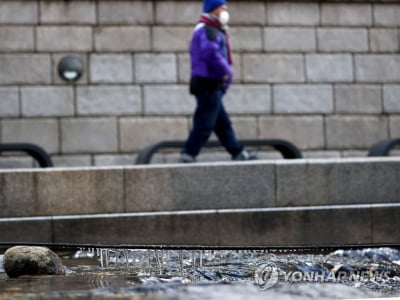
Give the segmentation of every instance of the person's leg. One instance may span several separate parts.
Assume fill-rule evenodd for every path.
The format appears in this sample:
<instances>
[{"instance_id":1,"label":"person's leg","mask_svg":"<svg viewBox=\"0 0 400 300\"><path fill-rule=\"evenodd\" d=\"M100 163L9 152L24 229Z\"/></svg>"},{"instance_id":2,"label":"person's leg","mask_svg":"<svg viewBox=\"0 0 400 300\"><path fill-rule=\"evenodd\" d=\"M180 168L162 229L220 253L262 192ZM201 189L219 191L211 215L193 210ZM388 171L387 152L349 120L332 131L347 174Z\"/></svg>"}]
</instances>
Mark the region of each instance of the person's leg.
<instances>
[{"instance_id":1,"label":"person's leg","mask_svg":"<svg viewBox=\"0 0 400 300\"><path fill-rule=\"evenodd\" d=\"M201 149L208 140L213 131L214 130L222 103L221 102L221 97L219 92L215 91L201 94L196 96L197 104L196 110L193 119L193 127L186 142L185 147L183 153L195 157L198 155Z\"/></svg>"},{"instance_id":2,"label":"person's leg","mask_svg":"<svg viewBox=\"0 0 400 300\"><path fill-rule=\"evenodd\" d=\"M242 145L238 141L234 132L231 121L228 114L225 109L222 100L222 93L221 95L221 109L220 109L215 128L215 132L219 139L221 143L232 156L232 160L251 160L258 159L258 153L250 152L244 149Z\"/></svg>"},{"instance_id":3,"label":"person's leg","mask_svg":"<svg viewBox=\"0 0 400 300\"><path fill-rule=\"evenodd\" d=\"M234 157L236 156L244 150L243 147L239 143L234 132L230 118L224 107L224 106L221 100L221 108L220 108L215 128L214 130L221 143L230 154Z\"/></svg>"}]
</instances>

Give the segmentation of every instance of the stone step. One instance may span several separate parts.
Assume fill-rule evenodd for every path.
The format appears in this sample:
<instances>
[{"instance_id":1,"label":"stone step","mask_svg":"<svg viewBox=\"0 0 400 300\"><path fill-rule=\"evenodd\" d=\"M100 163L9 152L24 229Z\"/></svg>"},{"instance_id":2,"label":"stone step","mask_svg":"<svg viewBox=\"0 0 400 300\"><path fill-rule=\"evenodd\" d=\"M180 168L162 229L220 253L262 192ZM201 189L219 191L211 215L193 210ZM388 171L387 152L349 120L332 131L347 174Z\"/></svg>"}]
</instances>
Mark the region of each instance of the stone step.
<instances>
[{"instance_id":1,"label":"stone step","mask_svg":"<svg viewBox=\"0 0 400 300\"><path fill-rule=\"evenodd\" d=\"M190 210L268 208L276 207L336 205L379 203L398 203L400 199L400 157L385 158L276 160L245 162L203 163L188 165L170 165L134 166L107 168L75 168L51 169L0 170L0 218L42 216L56 216L82 214L123 213Z\"/></svg>"},{"instance_id":2,"label":"stone step","mask_svg":"<svg viewBox=\"0 0 400 300\"><path fill-rule=\"evenodd\" d=\"M396 230L400 225L400 204L390 204L376 204L286 207L247 209L230 209L141 213L58 216L50 217L10 218L0 219L0 242L71 243L75 244L132 245L198 245L221 246L289 246L376 244L388 244L399 243L400 235Z\"/></svg>"}]
</instances>

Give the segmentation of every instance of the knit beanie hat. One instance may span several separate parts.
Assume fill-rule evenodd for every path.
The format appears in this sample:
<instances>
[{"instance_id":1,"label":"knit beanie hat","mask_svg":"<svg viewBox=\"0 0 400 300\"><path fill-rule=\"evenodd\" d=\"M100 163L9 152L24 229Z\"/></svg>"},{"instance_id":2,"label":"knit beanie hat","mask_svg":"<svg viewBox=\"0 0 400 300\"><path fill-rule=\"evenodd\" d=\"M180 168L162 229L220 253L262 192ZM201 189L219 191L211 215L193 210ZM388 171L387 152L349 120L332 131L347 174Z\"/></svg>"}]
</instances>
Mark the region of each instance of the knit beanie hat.
<instances>
[{"instance_id":1,"label":"knit beanie hat","mask_svg":"<svg viewBox=\"0 0 400 300\"><path fill-rule=\"evenodd\" d=\"M203 0L204 3L203 8L203 12L207 12L206 13L210 12L219 7L227 4L226 0Z\"/></svg>"}]
</instances>

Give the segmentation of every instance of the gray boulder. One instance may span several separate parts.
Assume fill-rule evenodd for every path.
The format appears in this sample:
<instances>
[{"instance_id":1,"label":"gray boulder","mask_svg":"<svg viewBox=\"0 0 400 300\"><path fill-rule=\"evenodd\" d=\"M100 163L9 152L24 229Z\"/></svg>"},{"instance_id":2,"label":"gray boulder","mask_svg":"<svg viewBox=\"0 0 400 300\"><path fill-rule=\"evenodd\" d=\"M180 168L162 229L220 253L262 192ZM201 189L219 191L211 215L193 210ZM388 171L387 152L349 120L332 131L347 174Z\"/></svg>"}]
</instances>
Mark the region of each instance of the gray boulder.
<instances>
[{"instance_id":1,"label":"gray boulder","mask_svg":"<svg viewBox=\"0 0 400 300\"><path fill-rule=\"evenodd\" d=\"M5 271L9 277L13 278L25 275L65 275L65 268L60 258L51 250L45 247L16 246L9 249L5 252L3 260L4 260L4 267Z\"/></svg>"}]
</instances>

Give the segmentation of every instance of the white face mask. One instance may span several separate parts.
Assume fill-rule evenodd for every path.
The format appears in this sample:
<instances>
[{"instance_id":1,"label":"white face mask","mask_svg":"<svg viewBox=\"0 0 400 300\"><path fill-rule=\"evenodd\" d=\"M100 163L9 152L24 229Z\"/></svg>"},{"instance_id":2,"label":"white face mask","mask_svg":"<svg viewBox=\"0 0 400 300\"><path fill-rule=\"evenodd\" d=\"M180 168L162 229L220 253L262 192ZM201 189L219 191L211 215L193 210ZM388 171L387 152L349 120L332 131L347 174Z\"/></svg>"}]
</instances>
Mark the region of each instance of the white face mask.
<instances>
[{"instance_id":1,"label":"white face mask","mask_svg":"<svg viewBox=\"0 0 400 300\"><path fill-rule=\"evenodd\" d=\"M229 21L229 19L230 17L228 12L226 11L222 11L219 15L218 19L222 26L223 25L227 25Z\"/></svg>"}]
</instances>

